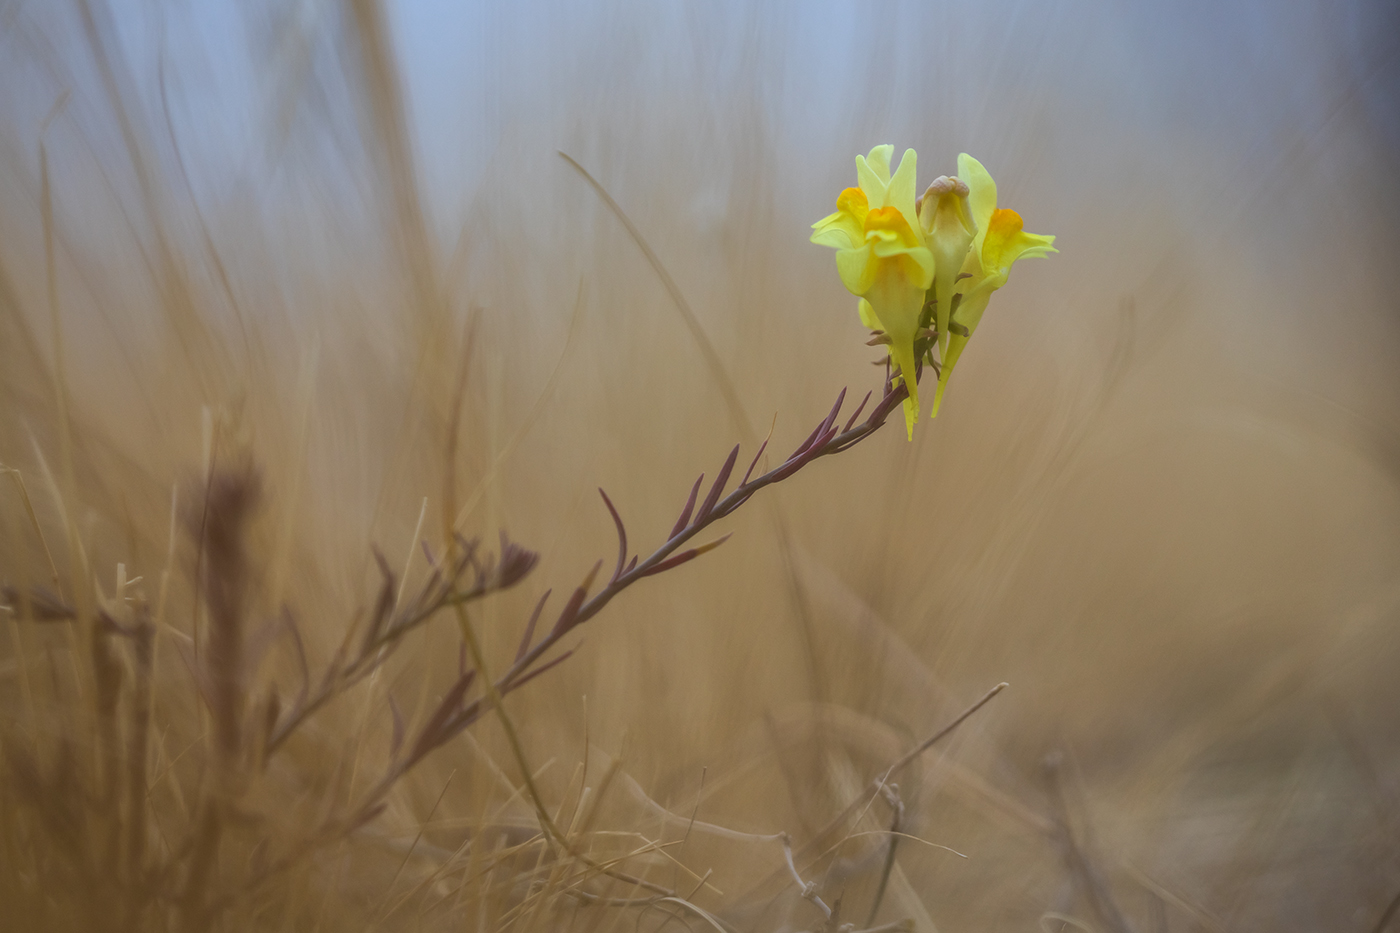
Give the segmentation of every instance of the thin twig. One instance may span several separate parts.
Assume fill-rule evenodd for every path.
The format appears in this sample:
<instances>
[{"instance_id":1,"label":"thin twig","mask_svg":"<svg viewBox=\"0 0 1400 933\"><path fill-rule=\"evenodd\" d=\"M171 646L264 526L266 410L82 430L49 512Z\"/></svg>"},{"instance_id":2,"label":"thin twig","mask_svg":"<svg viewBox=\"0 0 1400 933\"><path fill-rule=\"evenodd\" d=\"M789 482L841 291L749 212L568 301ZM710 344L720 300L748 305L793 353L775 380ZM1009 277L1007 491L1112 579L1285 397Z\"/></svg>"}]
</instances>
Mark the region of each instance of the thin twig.
<instances>
[{"instance_id":1,"label":"thin twig","mask_svg":"<svg viewBox=\"0 0 1400 933\"><path fill-rule=\"evenodd\" d=\"M893 811L888 846L876 893L865 923L867 928L873 925L884 897L896 860L897 845L902 835L902 829L905 813L905 807L898 794L898 784L885 784L882 788L883 795Z\"/></svg>"},{"instance_id":2,"label":"thin twig","mask_svg":"<svg viewBox=\"0 0 1400 933\"><path fill-rule=\"evenodd\" d=\"M802 897L812 902L823 914L829 921L832 916L832 909L824 903L817 893L817 886L815 882L809 882L804 880L797 868L793 856L791 839L785 832L781 838L787 868L798 886Z\"/></svg>"}]
</instances>

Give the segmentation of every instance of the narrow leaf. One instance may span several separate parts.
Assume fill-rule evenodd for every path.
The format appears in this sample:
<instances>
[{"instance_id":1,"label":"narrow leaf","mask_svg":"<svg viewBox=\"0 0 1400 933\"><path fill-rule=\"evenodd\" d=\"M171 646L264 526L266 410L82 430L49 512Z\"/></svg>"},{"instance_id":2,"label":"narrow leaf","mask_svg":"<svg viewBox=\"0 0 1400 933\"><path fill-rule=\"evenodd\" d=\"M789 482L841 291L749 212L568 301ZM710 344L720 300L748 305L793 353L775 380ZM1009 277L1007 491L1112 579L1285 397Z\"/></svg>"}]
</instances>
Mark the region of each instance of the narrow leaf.
<instances>
[{"instance_id":1,"label":"narrow leaf","mask_svg":"<svg viewBox=\"0 0 1400 933\"><path fill-rule=\"evenodd\" d=\"M822 450L836 435L837 429L832 427L812 444L808 445L799 455L795 455L782 466L773 472L773 481L777 482L794 474L818 455Z\"/></svg>"},{"instance_id":2,"label":"narrow leaf","mask_svg":"<svg viewBox=\"0 0 1400 933\"><path fill-rule=\"evenodd\" d=\"M695 520L696 524L703 522L718 501L722 493L735 464L740 447L736 443L716 478L707 497L696 514Z\"/></svg>"},{"instance_id":3,"label":"narrow leaf","mask_svg":"<svg viewBox=\"0 0 1400 933\"><path fill-rule=\"evenodd\" d=\"M684 508L680 516L668 537L668 540L675 537L687 527L692 511L694 507L700 486L704 478L703 472L695 483Z\"/></svg>"},{"instance_id":4,"label":"narrow leaf","mask_svg":"<svg viewBox=\"0 0 1400 933\"><path fill-rule=\"evenodd\" d=\"M382 553L375 546L373 554L382 576L381 587L361 645L361 656L370 652L381 633L392 612L396 595L396 581L393 573Z\"/></svg>"},{"instance_id":5,"label":"narrow leaf","mask_svg":"<svg viewBox=\"0 0 1400 933\"><path fill-rule=\"evenodd\" d=\"M444 726L460 708L462 699L470 687L477 673L473 670L460 677L447 692L419 733L419 738L415 744L412 759L416 760L441 742L440 734Z\"/></svg>"},{"instance_id":6,"label":"narrow leaf","mask_svg":"<svg viewBox=\"0 0 1400 933\"><path fill-rule=\"evenodd\" d=\"M746 485L751 477L771 438L776 425L777 416L775 414L768 433L765 437L742 480L740 486Z\"/></svg>"},{"instance_id":7,"label":"narrow leaf","mask_svg":"<svg viewBox=\"0 0 1400 933\"><path fill-rule=\"evenodd\" d=\"M561 664L574 654L577 648L573 648L562 654L510 684L508 689L513 690L523 685Z\"/></svg>"},{"instance_id":8,"label":"narrow leaf","mask_svg":"<svg viewBox=\"0 0 1400 933\"><path fill-rule=\"evenodd\" d=\"M868 402L872 394L869 390L866 395L850 418L846 423L842 431L844 433L850 430Z\"/></svg>"},{"instance_id":9,"label":"narrow leaf","mask_svg":"<svg viewBox=\"0 0 1400 933\"><path fill-rule=\"evenodd\" d=\"M616 567L612 578L615 582L623 571L627 558L627 540L625 528L619 514L608 496L600 486L599 492L609 511L614 522L619 541L619 550Z\"/></svg>"},{"instance_id":10,"label":"narrow leaf","mask_svg":"<svg viewBox=\"0 0 1400 933\"><path fill-rule=\"evenodd\" d=\"M817 425L805 441L789 456L785 462L789 463L795 460L808 450L820 435L823 430L823 424Z\"/></svg>"},{"instance_id":11,"label":"narrow leaf","mask_svg":"<svg viewBox=\"0 0 1400 933\"><path fill-rule=\"evenodd\" d=\"M556 622L551 637L557 637L570 629L575 623L575 619L602 564L601 559L595 565L583 582L571 595Z\"/></svg>"},{"instance_id":12,"label":"narrow leaf","mask_svg":"<svg viewBox=\"0 0 1400 933\"><path fill-rule=\"evenodd\" d=\"M545 591L537 603L529 619L515 658L516 662L520 661L530 649L537 622L540 617L546 601L552 593L552 589Z\"/></svg>"},{"instance_id":13,"label":"narrow leaf","mask_svg":"<svg viewBox=\"0 0 1400 933\"><path fill-rule=\"evenodd\" d=\"M667 559L648 569L642 576L650 576L674 568L718 547L731 537L732 532L703 545L686 550Z\"/></svg>"},{"instance_id":14,"label":"narrow leaf","mask_svg":"<svg viewBox=\"0 0 1400 933\"><path fill-rule=\"evenodd\" d=\"M824 433L831 428L835 421L844 402L847 392L847 388L843 387L839 394L837 399L827 417L822 423L822 432Z\"/></svg>"}]
</instances>

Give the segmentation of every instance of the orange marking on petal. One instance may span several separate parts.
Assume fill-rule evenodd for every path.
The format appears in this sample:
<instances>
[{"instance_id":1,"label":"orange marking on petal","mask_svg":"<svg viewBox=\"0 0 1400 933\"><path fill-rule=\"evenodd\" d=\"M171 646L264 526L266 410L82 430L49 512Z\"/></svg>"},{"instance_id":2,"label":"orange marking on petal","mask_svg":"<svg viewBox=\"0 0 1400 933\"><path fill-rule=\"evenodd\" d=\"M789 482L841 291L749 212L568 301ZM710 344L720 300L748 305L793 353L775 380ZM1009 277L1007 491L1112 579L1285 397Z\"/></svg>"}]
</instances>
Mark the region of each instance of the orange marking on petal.
<instances>
[{"instance_id":1,"label":"orange marking on petal","mask_svg":"<svg viewBox=\"0 0 1400 933\"><path fill-rule=\"evenodd\" d=\"M859 222L863 224L869 211L869 201L863 190L857 187L843 189L837 200L837 211L853 215Z\"/></svg>"},{"instance_id":2,"label":"orange marking on petal","mask_svg":"<svg viewBox=\"0 0 1400 933\"><path fill-rule=\"evenodd\" d=\"M1009 239L1023 229L1023 221L1019 214L1014 210L1002 208L994 211L989 224L988 238L995 236L1001 239Z\"/></svg>"},{"instance_id":3,"label":"orange marking on petal","mask_svg":"<svg viewBox=\"0 0 1400 933\"><path fill-rule=\"evenodd\" d=\"M865 218L864 229L867 235L873 232L882 230L895 233L903 244L910 246L917 245L918 241L908 221L898 209L892 206L871 210Z\"/></svg>"},{"instance_id":4,"label":"orange marking on petal","mask_svg":"<svg viewBox=\"0 0 1400 933\"><path fill-rule=\"evenodd\" d=\"M990 220L983 248L983 266L989 269L1002 267L1002 256L1007 246L1023 229L1023 221L1019 214L1013 210L1003 208L995 211Z\"/></svg>"}]
</instances>

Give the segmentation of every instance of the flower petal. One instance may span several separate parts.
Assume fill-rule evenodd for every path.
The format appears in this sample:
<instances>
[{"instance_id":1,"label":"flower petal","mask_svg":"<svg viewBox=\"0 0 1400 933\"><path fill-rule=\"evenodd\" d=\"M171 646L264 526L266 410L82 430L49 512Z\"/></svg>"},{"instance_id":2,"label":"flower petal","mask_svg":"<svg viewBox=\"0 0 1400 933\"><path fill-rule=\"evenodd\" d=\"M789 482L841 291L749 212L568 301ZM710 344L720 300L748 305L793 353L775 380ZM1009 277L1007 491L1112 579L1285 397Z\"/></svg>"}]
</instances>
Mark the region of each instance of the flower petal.
<instances>
[{"instance_id":1,"label":"flower petal","mask_svg":"<svg viewBox=\"0 0 1400 933\"><path fill-rule=\"evenodd\" d=\"M891 179L888 168L888 153L894 147L886 145L872 149L870 159L858 155L856 159L858 182L860 188L867 197L869 206L873 209L887 206L887 190Z\"/></svg>"},{"instance_id":2,"label":"flower petal","mask_svg":"<svg viewBox=\"0 0 1400 933\"><path fill-rule=\"evenodd\" d=\"M902 260L905 264L905 274L911 283L921 290L926 292L933 282L935 271L935 262L932 252L926 248L909 249L903 256ZM926 296L920 299L920 313L924 302Z\"/></svg>"},{"instance_id":3,"label":"flower petal","mask_svg":"<svg viewBox=\"0 0 1400 933\"><path fill-rule=\"evenodd\" d=\"M946 350L949 313L955 293L959 291L959 277L974 239L974 229L967 203L967 187L960 180L943 177L931 184L923 197L920 222L933 255L936 274L933 292L929 297L934 303L935 325L940 337L940 348Z\"/></svg>"},{"instance_id":4,"label":"flower petal","mask_svg":"<svg viewBox=\"0 0 1400 933\"><path fill-rule=\"evenodd\" d=\"M923 244L921 234L896 207L875 208L867 215L865 227L866 242L871 245L875 256L883 260L891 260L902 257L900 268L909 285L926 290L932 278L934 269L932 252Z\"/></svg>"},{"instance_id":5,"label":"flower petal","mask_svg":"<svg viewBox=\"0 0 1400 933\"><path fill-rule=\"evenodd\" d=\"M961 153L958 158L958 175L969 187L968 201L972 220L976 227L973 251L980 256L983 243L992 215L996 209L997 201L997 191L995 182L982 164L967 153Z\"/></svg>"},{"instance_id":6,"label":"flower petal","mask_svg":"<svg viewBox=\"0 0 1400 933\"><path fill-rule=\"evenodd\" d=\"M836 257L837 269L843 283L853 295L863 295L869 291L874 283L879 264L874 257L872 247L868 244L859 248L838 250Z\"/></svg>"},{"instance_id":7,"label":"flower petal","mask_svg":"<svg viewBox=\"0 0 1400 933\"><path fill-rule=\"evenodd\" d=\"M873 147L867 157L868 164L873 169L884 186L888 186L891 180L890 167L890 162L894 149L893 144L884 144Z\"/></svg>"},{"instance_id":8,"label":"flower petal","mask_svg":"<svg viewBox=\"0 0 1400 933\"><path fill-rule=\"evenodd\" d=\"M908 439L912 440L913 428L920 412L914 355L911 343L897 343L891 345L891 358L896 363L902 380L905 384L909 393L903 405Z\"/></svg>"},{"instance_id":9,"label":"flower petal","mask_svg":"<svg viewBox=\"0 0 1400 933\"><path fill-rule=\"evenodd\" d=\"M942 361L940 373L931 410L930 418L936 417L950 376L971 336L971 332L976 328L989 301L992 289L983 289L964 300L953 316L955 323L966 329L967 333L952 332L946 348L942 353Z\"/></svg>"},{"instance_id":10,"label":"flower petal","mask_svg":"<svg viewBox=\"0 0 1400 933\"><path fill-rule=\"evenodd\" d=\"M849 215L844 215L838 212L833 214L813 225L814 231L809 239L813 243L841 249L858 247L864 239L863 232L850 223Z\"/></svg>"},{"instance_id":11,"label":"flower petal","mask_svg":"<svg viewBox=\"0 0 1400 933\"><path fill-rule=\"evenodd\" d=\"M916 184L917 154L913 148L905 150L898 167L888 186L886 197L886 206L891 206L899 210L913 230L921 230L915 205L916 199Z\"/></svg>"},{"instance_id":12,"label":"flower petal","mask_svg":"<svg viewBox=\"0 0 1400 933\"><path fill-rule=\"evenodd\" d=\"M982 271L994 289L1004 285L1007 280L1011 267L1018 258L1044 256L1051 252L1058 252L1053 248L1054 236L1035 235L1024 232L1022 219L1014 210L1000 209L993 212L982 250Z\"/></svg>"},{"instance_id":13,"label":"flower petal","mask_svg":"<svg viewBox=\"0 0 1400 933\"><path fill-rule=\"evenodd\" d=\"M858 315L863 325L867 328L873 330L883 330L884 328L869 301L864 298L860 298L858 302Z\"/></svg>"},{"instance_id":14,"label":"flower petal","mask_svg":"<svg viewBox=\"0 0 1400 933\"><path fill-rule=\"evenodd\" d=\"M912 426L919 413L919 405L915 355L913 349L914 340L919 327L918 320L923 305L925 289L911 283L904 271L893 262L879 262L880 269L867 296L877 317L890 341L890 353L892 361L907 385L909 396L905 409L907 429L912 439Z\"/></svg>"},{"instance_id":15,"label":"flower petal","mask_svg":"<svg viewBox=\"0 0 1400 933\"><path fill-rule=\"evenodd\" d=\"M864 224L869 211L868 199L860 188L847 188L838 196L836 212L812 225L814 232L811 237L812 242L837 248L856 248L864 243Z\"/></svg>"}]
</instances>

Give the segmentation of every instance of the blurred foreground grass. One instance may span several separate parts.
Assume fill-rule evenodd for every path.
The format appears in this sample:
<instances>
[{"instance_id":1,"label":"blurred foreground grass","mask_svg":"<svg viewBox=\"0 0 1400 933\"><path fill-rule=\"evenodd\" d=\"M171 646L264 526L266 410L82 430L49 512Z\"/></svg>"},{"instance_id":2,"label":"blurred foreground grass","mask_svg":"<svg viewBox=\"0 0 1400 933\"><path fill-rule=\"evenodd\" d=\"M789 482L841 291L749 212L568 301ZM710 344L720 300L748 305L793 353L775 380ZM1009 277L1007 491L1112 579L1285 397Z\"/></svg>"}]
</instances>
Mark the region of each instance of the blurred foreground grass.
<instances>
[{"instance_id":1,"label":"blurred foreground grass","mask_svg":"<svg viewBox=\"0 0 1400 933\"><path fill-rule=\"evenodd\" d=\"M815 895L861 929L880 885L894 811L904 834L875 925L911 919L916 929L1375 930L1400 887L1399 487L1393 129L1368 110L1395 57L1364 43L1367 7L1213 21L1217 53L1251 37L1298 54L1289 71L1173 57L1198 35L1166 13L1080 19L1034 6L1013 22L963 11L948 27L915 9L879 70L831 51L876 41L836 12L608 9L562 16L525 41L534 11L473 8L467 32L483 73L453 110L414 57L432 45L409 14L354 0L341 4L270 4L227 16L89 3L5 6L0 214L0 581L18 595L46 587L80 622L36 622L44 606L15 595L0 650L0 903L21 929L820 929L824 916L791 879L780 833ZM403 728L412 736L460 675L461 630L445 612L260 766L221 759L217 684L199 683L212 609L198 598L211 476L257 477L242 544L248 663L230 678L255 733L274 685L289 703L303 681L291 620L313 673L330 666L348 626L370 619L381 584L375 546L412 597L458 531L493 548L500 530L543 556L529 578L470 608L488 669L507 668L535 601L551 586L555 607L616 541L595 487L606 488L642 554L662 542L697 473L713 474L736 441L745 465L776 415L774 449L792 450L846 385L857 399L879 383L853 305L806 231L849 177L851 155L884 141L918 146L927 180L964 148L982 156L1026 218L1059 235L1060 257L1019 271L984 321L939 415L906 444L897 426L761 495L718 530L735 536L716 552L628 591L565 644L577 653L505 700L543 803L593 862L550 849L499 720L488 716L406 774L365 825L324 828L377 781ZM899 777L898 806L881 798L826 845L820 831L892 762L1003 680L1012 686ZM692 327L630 235L559 150L594 173L665 265L694 320ZM453 121L465 121L473 184L448 186L442 165ZM144 603L154 628L148 663L137 639L103 640L97 612L134 625ZM232 800L212 848L199 801ZM709 917L600 868L683 894Z\"/></svg>"}]
</instances>

